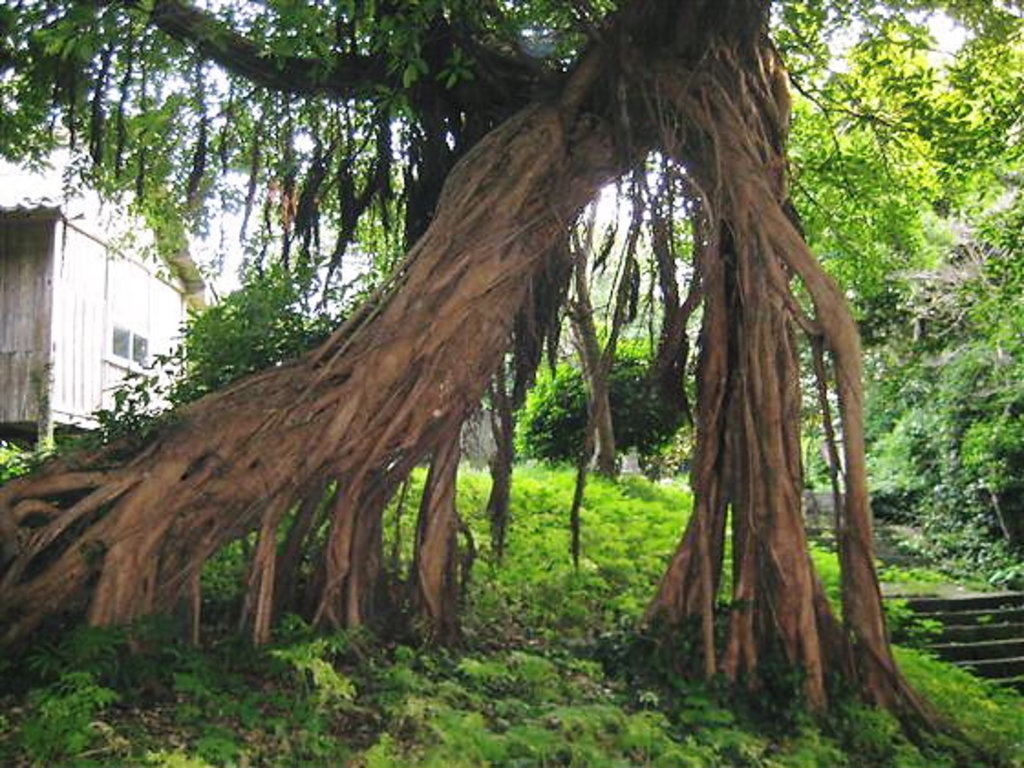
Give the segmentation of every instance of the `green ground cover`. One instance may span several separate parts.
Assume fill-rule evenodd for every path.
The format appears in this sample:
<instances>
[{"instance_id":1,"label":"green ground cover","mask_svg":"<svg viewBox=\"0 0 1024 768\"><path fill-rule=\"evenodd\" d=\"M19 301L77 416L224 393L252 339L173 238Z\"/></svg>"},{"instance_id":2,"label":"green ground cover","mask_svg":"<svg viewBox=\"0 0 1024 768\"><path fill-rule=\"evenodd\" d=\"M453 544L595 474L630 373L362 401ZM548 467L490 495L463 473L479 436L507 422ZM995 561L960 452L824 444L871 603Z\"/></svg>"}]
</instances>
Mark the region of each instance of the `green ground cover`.
<instances>
[{"instance_id":1,"label":"green ground cover","mask_svg":"<svg viewBox=\"0 0 1024 768\"><path fill-rule=\"evenodd\" d=\"M578 574L572 569L566 521L574 478L569 471L525 467L516 472L507 560L499 566L487 553L484 509L489 482L485 472L463 472L459 502L480 549L466 601L465 644L456 651L377 642L368 631L321 636L293 617L269 648L254 649L225 631L198 650L178 642L174 619L158 619L126 631L79 629L33 648L24 659L0 661L4 689L0 701L0 765L147 765L173 767L278 765L425 766L822 766L895 766L1024 765L1024 699L908 647L898 649L907 676L970 741L923 735L911 742L893 717L859 704L837 685L836 704L824 716L811 716L795 694L800 675L779 665L765 691L743 692L689 678L686 660L694 655L683 637L670 645L635 628L690 510L690 496L683 486L627 478L615 483L595 478L590 482L583 511L583 557ZM415 475L403 512L389 511L386 547L399 558L409 541L421 475ZM225 615L241 574L229 551L209 569ZM831 593L837 590L836 557L822 550L813 554ZM896 606L893 616L908 644L928 634ZM927 571L903 574L908 581L935 578Z\"/></svg>"}]
</instances>

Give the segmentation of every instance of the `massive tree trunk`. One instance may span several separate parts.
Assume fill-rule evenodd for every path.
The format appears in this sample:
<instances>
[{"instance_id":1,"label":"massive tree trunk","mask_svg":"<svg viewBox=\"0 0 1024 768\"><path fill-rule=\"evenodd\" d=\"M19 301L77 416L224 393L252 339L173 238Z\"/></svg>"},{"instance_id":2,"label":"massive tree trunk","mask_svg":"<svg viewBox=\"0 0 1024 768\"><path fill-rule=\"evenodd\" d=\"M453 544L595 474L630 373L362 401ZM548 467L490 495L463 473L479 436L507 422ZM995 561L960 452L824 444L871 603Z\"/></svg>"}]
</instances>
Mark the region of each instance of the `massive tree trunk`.
<instances>
[{"instance_id":1,"label":"massive tree trunk","mask_svg":"<svg viewBox=\"0 0 1024 768\"><path fill-rule=\"evenodd\" d=\"M529 108L488 135L459 165L448 180L432 226L379 297L311 355L243 381L184 409L146 450L125 459L122 446L53 461L40 472L0 488L0 516L18 532L19 541L4 544L17 553L3 565L0 593L3 644L21 640L50 616L86 607L93 624L127 623L142 615L172 610L196 581L205 561L226 543L257 528L260 533L246 605L255 639L267 640L282 560L274 543L293 501L337 482L328 544L320 562L315 615L320 623L336 625L363 623L382 511L388 495L408 470L475 407L504 350L513 320L548 250L563 238L566 224L627 161L616 158L608 127L579 109L579 99L597 73L591 65L568 82L563 99Z\"/></svg>"},{"instance_id":2,"label":"massive tree trunk","mask_svg":"<svg viewBox=\"0 0 1024 768\"><path fill-rule=\"evenodd\" d=\"M0 644L18 643L49 618L84 610L93 624L122 623L190 601L198 628L198 583L204 562L227 543L258 530L243 619L257 642L267 640L284 594L294 591L298 552L320 514L329 513L329 533L313 569L311 613L321 625L356 625L372 618L374 580L381 565L381 515L390 493L419 459L436 452L420 537L419 590L436 632L454 631L444 592L451 583L453 436L496 370L530 286L563 241L579 210L608 180L627 171L654 145L687 169L700 196L706 240L697 257L703 303L697 410L698 442L694 466L695 514L649 613L674 625L693 617L703 626L705 668L758 685L766 653L778 653L805 672L805 693L814 706L826 705L826 674L833 669L856 677L869 700L903 713L927 714L899 675L888 646L872 556L871 518L866 488L859 337L842 293L815 262L789 212L784 148L788 107L784 70L764 35L767 5L759 0L693 0L681 3L630 3L609 24L554 93L493 130L459 162L447 180L432 223L395 276L367 306L317 350L301 359L244 380L185 409L141 452L127 456L121 443L94 453L65 457L1 489ZM833 616L810 563L800 512L798 329L822 340L835 368L845 455L845 505L842 518L843 623ZM721 580L727 513L733 517L735 607L724 649L715 647L715 602ZM814 309L802 309L790 284L799 279ZM291 517L290 540L278 547L279 533Z\"/></svg>"},{"instance_id":3,"label":"massive tree trunk","mask_svg":"<svg viewBox=\"0 0 1024 768\"><path fill-rule=\"evenodd\" d=\"M647 616L677 624L690 617L702 621L706 673L720 672L758 686L765 654L773 652L804 671L804 693L813 707L826 706L826 673L834 669L859 678L866 699L925 721L931 716L899 674L889 648L873 559L873 545L864 458L860 339L842 292L814 259L790 213L784 149L789 107L784 71L772 47L764 44L739 47L723 43L708 54L687 82L658 77L659 103L664 106L665 150L691 170L711 233L698 261L705 295L699 375L697 451L694 469L695 515ZM840 551L843 570L843 624L834 617L810 561L801 512L802 473L799 437L799 372L796 327L824 343L835 363L844 439L846 492ZM719 660L714 647L713 611L719 583L726 510L731 510L733 523L733 602L726 645ZM791 284L795 277L801 281L812 301L811 317L800 305Z\"/></svg>"}]
</instances>

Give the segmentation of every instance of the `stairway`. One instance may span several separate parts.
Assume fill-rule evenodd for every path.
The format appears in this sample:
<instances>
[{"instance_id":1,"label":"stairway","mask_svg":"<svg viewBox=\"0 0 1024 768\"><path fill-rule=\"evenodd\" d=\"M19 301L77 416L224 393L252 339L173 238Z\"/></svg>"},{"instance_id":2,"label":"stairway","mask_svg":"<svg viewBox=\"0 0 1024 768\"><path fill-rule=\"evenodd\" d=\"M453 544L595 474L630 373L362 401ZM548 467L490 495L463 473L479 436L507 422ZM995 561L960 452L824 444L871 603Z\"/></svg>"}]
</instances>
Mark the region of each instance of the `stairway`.
<instances>
[{"instance_id":1,"label":"stairway","mask_svg":"<svg viewBox=\"0 0 1024 768\"><path fill-rule=\"evenodd\" d=\"M883 583L883 591L887 597L905 599L908 606L919 618L939 622L942 631L924 648L944 660L966 669L976 675L1024 690L1024 592L973 593L956 584L935 585L939 596L904 596L888 590ZM806 531L810 539L819 547L834 551L834 501L831 493L805 491L803 501ZM921 556L907 553L901 542L920 534L911 528L892 525L878 525L875 529L876 554L883 565L902 567L929 566L929 562Z\"/></svg>"},{"instance_id":2,"label":"stairway","mask_svg":"<svg viewBox=\"0 0 1024 768\"><path fill-rule=\"evenodd\" d=\"M925 648L942 659L964 668L979 676L991 679L1024 690L1024 593L1001 592L953 597L924 597L907 599L907 605L921 618L939 622L943 626L940 635Z\"/></svg>"}]
</instances>

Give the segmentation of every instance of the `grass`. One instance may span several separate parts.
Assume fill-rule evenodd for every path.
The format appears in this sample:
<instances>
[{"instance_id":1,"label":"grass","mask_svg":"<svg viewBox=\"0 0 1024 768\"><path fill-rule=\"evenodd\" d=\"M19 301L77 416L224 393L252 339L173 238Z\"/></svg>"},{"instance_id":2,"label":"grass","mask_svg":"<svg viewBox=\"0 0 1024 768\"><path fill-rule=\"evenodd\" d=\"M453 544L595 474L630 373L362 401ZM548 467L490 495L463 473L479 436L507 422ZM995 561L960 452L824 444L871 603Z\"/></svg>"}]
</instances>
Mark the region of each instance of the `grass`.
<instances>
[{"instance_id":1,"label":"grass","mask_svg":"<svg viewBox=\"0 0 1024 768\"><path fill-rule=\"evenodd\" d=\"M80 629L34 649L18 666L0 661L0 765L143 765L179 768L243 765L343 765L355 768L477 767L746 766L753 768L868 766L1024 765L1024 700L910 648L898 650L904 672L941 713L979 745L975 750L942 737L909 742L895 719L841 695L827 716L812 718L783 687L751 695L685 678L670 660L687 652L683 645L657 646L634 629L690 514L690 497L684 486L628 478L616 483L593 477L583 507L583 557L578 574L570 565L567 517L574 482L570 471L523 467L516 473L506 562L499 567L488 554L484 513L489 481L484 472L464 471L459 486L459 505L481 550L465 609L466 643L458 652L382 643L363 631L318 636L296 617L288 617L271 647L256 650L226 633L199 651L173 641L174 621L159 618L133 628L135 653L128 653L127 631ZM408 556L422 474L415 474L403 513L394 504L386 518L386 552ZM226 602L238 581L238 553L230 550L210 567L210 582ZM817 550L813 556L831 594L838 594L838 568L834 554ZM782 669L779 680L798 680Z\"/></svg>"},{"instance_id":2,"label":"grass","mask_svg":"<svg viewBox=\"0 0 1024 768\"><path fill-rule=\"evenodd\" d=\"M604 632L635 624L649 601L690 515L692 503L689 493L678 483L654 484L640 478L625 478L616 484L600 477L590 477L581 513L581 559L578 573L571 567L568 516L574 488L572 472L533 467L516 471L512 495L512 519L505 560L500 567L492 561L485 563L471 599L468 630L482 634L493 633L497 619L506 635L560 642L590 640ZM483 472L465 472L459 504L480 541L486 541L485 501L489 478Z\"/></svg>"}]
</instances>

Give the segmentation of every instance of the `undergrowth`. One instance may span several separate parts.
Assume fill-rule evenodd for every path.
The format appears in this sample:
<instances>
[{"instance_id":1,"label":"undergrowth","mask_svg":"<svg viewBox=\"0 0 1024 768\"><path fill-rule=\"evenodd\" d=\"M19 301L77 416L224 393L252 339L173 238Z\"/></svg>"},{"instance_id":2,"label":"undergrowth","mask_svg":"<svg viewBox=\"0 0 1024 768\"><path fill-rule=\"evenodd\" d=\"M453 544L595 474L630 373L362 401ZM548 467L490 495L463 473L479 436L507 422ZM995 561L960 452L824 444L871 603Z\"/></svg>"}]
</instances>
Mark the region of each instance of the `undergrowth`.
<instances>
[{"instance_id":1,"label":"undergrowth","mask_svg":"<svg viewBox=\"0 0 1024 768\"><path fill-rule=\"evenodd\" d=\"M171 768L247 765L376 768L478 767L745 766L760 768L1024 765L1023 699L912 649L898 649L900 662L914 686L974 742L973 748L941 736L908 741L899 723L888 714L860 705L837 681L835 703L825 717L812 717L800 703L800 674L780 663L771 667L771 684L756 694L691 677L685 660L698 656L695 641L636 632L637 622L689 515L690 497L682 486L654 484L636 478L591 481L583 511L583 559L578 573L571 566L565 520L572 491L572 472L534 468L516 471L507 559L499 566L486 550L486 474L463 472L458 503L481 548L466 609L465 645L456 651L382 643L367 632L316 634L298 617L286 617L270 646L256 650L227 631L196 649L176 640L181 630L173 619L153 619L126 630L80 628L30 650L23 659L0 661L0 765L144 765ZM387 517L386 555L407 563L421 475L415 475L403 512L394 504ZM208 568L210 582L226 606L238 586L240 553L230 550ZM832 598L839 594L835 555L818 550L813 555ZM928 635L905 615L903 636L911 643ZM904 579L928 579L927 573L906 573Z\"/></svg>"}]
</instances>

